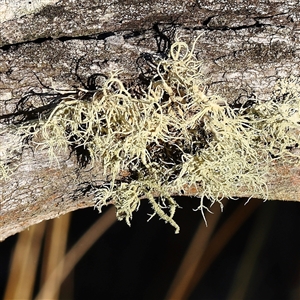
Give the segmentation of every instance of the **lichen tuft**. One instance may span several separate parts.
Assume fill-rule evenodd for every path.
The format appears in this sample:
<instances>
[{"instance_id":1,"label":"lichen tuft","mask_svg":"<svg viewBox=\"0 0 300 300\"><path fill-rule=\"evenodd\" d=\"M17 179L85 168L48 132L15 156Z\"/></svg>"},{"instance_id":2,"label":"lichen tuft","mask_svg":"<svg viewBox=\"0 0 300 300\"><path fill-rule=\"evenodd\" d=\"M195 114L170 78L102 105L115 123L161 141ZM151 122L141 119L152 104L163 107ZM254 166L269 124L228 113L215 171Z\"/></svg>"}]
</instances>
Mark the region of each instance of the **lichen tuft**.
<instances>
[{"instance_id":1,"label":"lichen tuft","mask_svg":"<svg viewBox=\"0 0 300 300\"><path fill-rule=\"evenodd\" d=\"M112 74L102 87L90 97L82 98L67 96L45 117L23 124L19 129L19 134L24 137L30 137L37 146L48 148L50 157L54 158L57 151L70 147L82 147L88 151L93 166L100 162L105 174L111 179L101 187L94 187L95 205L100 211L103 206L112 204L116 207L118 220L125 219L129 226L133 214L139 207L141 199L146 198L150 203L155 214L175 228L175 232L179 233L179 228L174 219L175 212L178 205L172 196L184 194L191 187L195 187L200 201L198 209L203 213L210 208L204 205L204 198L208 198L212 204L218 203L222 206L222 198L231 198L241 191L245 193L267 199L266 175L273 160L283 159L286 163L292 155L291 149L299 145L299 95L300 89L299 80L294 78L280 81L274 91L273 98L267 102L255 101L252 105L235 108L217 95L207 95L202 65L196 58L194 52L198 37L190 47L184 42L178 40L172 45L168 57L157 62L156 73L141 97L127 90L119 78L119 72ZM119 175L124 169L130 176L122 179Z\"/></svg>"}]
</instances>

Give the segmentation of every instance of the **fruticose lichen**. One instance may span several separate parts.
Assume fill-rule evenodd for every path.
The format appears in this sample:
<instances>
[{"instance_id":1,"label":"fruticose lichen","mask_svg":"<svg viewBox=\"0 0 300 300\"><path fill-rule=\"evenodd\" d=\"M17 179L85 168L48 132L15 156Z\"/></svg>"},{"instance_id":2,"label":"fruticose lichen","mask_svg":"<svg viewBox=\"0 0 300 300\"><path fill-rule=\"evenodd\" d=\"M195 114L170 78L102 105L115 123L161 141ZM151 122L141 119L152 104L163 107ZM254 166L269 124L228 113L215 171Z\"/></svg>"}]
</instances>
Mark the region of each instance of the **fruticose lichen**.
<instances>
[{"instance_id":1,"label":"fruticose lichen","mask_svg":"<svg viewBox=\"0 0 300 300\"><path fill-rule=\"evenodd\" d=\"M22 143L22 138L18 137L16 139L16 136L7 127L0 124L0 137L2 142L0 145L0 180L9 180L11 176L16 168L16 164L12 163L13 161L18 160L19 156L20 151L21 153Z\"/></svg>"},{"instance_id":2,"label":"fruticose lichen","mask_svg":"<svg viewBox=\"0 0 300 300\"><path fill-rule=\"evenodd\" d=\"M92 165L100 161L104 171L110 178L107 183L94 189L95 205L100 211L104 205L115 204L118 219L125 219L129 225L134 211L138 209L142 198L148 199L153 209L153 214L174 226L177 234L180 230L173 218L178 205L172 196L186 194L191 187L195 190L194 195L200 198L199 210L203 212L210 209L204 203L204 198L208 198L213 205L216 201L222 206L222 199L232 197L241 191L267 199L266 175L273 159L288 160L291 155L291 148L297 147L299 140L299 96L300 86L297 79L279 82L272 99L265 103L256 100L253 105L234 108L218 95L208 95L205 91L205 78L202 72L202 63L197 60L194 54L197 38L190 48L185 42L177 41L172 45L168 57L157 61L156 73L141 96L130 92L119 79L118 72L112 74L102 87L86 100L72 96L67 96L45 117L23 124L18 131L21 136L32 138L33 142L42 147L48 148L51 157L55 157L55 152L70 147L84 147L89 153ZM123 179L119 176L123 170L130 175Z\"/></svg>"}]
</instances>

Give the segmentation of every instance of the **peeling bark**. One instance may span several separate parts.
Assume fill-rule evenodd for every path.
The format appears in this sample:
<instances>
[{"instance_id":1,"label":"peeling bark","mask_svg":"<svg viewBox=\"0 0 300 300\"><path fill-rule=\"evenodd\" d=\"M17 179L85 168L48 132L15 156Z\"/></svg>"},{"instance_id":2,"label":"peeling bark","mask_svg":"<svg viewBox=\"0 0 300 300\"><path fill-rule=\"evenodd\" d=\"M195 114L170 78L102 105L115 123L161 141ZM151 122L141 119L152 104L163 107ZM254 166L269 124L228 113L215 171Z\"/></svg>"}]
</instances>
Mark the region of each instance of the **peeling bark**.
<instances>
[{"instance_id":1,"label":"peeling bark","mask_svg":"<svg viewBox=\"0 0 300 300\"><path fill-rule=\"evenodd\" d=\"M177 36L187 41L201 34L196 50L198 58L203 61L203 68L209 79L208 92L217 92L229 101L243 101L251 97L268 100L276 80L293 75L299 77L300 14L299 1L194 1L100 1L63 1L44 1L45 5L26 8L25 12L7 11L7 15L0 14L0 121L4 120L4 115L14 115L25 95L31 92L53 94L55 90L70 90L87 87L89 78L96 74L109 75L112 71L123 70L122 77L127 83L134 83L140 72L138 59L142 53L154 53L167 50L169 40L175 31ZM53 218L73 210L94 205L93 199L89 192L90 184L99 185L105 178L95 170L102 168L80 168L74 154L63 153L58 157L59 165L54 162L50 165L46 150L34 151L28 146L23 152L19 160L11 158L11 164L18 168L7 182L0 181L0 240L43 220ZM300 201L299 178L300 169L294 166L277 166L269 177L269 199ZM36 108L42 105L40 97L32 97L30 101L22 102L22 109ZM0 146L7 142L11 137L0 136ZM36 6L39 1L31 1ZM244 197L250 196L246 195L234 195Z\"/></svg>"}]
</instances>

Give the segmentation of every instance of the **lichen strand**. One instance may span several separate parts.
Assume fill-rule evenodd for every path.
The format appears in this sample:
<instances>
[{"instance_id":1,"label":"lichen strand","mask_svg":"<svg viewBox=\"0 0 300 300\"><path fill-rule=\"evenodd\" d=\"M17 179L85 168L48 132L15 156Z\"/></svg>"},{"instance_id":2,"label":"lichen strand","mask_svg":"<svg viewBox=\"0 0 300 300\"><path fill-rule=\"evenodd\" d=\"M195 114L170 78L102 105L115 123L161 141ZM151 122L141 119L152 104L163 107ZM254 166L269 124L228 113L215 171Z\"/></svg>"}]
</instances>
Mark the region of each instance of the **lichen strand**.
<instances>
[{"instance_id":1,"label":"lichen strand","mask_svg":"<svg viewBox=\"0 0 300 300\"><path fill-rule=\"evenodd\" d=\"M22 138L18 137L12 134L16 131L10 129L6 126L0 124L0 141L1 139L0 148L0 180L9 180L14 171L17 167L17 162L22 151Z\"/></svg>"},{"instance_id":2,"label":"lichen strand","mask_svg":"<svg viewBox=\"0 0 300 300\"><path fill-rule=\"evenodd\" d=\"M201 199L198 209L202 211L208 210L203 201L206 196L212 203L217 202L222 206L222 198L232 198L240 190L267 199L267 189L265 176L273 158L287 160L290 154L290 148L297 146L299 139L299 82L295 79L280 82L270 102L264 103L256 101L253 105L238 109L233 108L217 95L208 96L205 91L205 83L201 68L201 63L195 58L194 51L197 38L189 49L186 43L178 41L172 44L168 58L157 61L156 74L141 97L129 92L118 78L118 73L112 74L101 89L97 91L87 100L69 96L59 103L46 118L23 125L21 129L23 136L31 135L34 142L43 147L47 147L52 158L57 150L72 147L83 147L89 152L91 163L100 162L110 179L104 186L95 188L95 205L100 210L104 205L115 204L118 219L125 219L129 225L133 214L139 207L141 198L148 198L155 214L176 228L176 234L180 230L173 218L178 205L171 195L184 193L189 186L197 187L196 195ZM122 170L129 171L130 176L122 180L118 176Z\"/></svg>"},{"instance_id":3,"label":"lichen strand","mask_svg":"<svg viewBox=\"0 0 300 300\"><path fill-rule=\"evenodd\" d=\"M247 116L250 118L254 125L259 131L261 135L259 148L268 145L268 150L275 158L282 159L288 163L291 158L293 157L297 159L291 150L299 143L300 131L299 123L300 119L299 111L300 105L300 85L299 78L293 77L289 77L291 78L279 80L273 91L272 100L265 102L259 102L251 108L246 111Z\"/></svg>"},{"instance_id":4,"label":"lichen strand","mask_svg":"<svg viewBox=\"0 0 300 300\"><path fill-rule=\"evenodd\" d=\"M0 180L7 180L9 178L11 174L11 170L4 162L0 161Z\"/></svg>"}]
</instances>

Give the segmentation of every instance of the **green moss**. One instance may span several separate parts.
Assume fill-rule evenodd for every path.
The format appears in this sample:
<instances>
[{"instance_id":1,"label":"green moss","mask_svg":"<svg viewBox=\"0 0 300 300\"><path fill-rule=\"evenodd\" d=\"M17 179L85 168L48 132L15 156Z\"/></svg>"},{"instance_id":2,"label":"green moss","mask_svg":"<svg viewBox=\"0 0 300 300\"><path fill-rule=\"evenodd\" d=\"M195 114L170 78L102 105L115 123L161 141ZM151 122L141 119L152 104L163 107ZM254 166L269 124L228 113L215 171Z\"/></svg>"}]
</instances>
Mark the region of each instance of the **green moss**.
<instances>
[{"instance_id":1,"label":"green moss","mask_svg":"<svg viewBox=\"0 0 300 300\"><path fill-rule=\"evenodd\" d=\"M274 158L288 161L291 154L290 150L299 143L299 96L300 86L297 78L279 82L274 92L274 97L267 103L256 101L251 107L234 109L217 95L208 96L205 92L205 81L201 69L202 63L195 58L194 51L197 38L190 48L186 43L177 41L171 47L168 58L159 60L156 73L143 95L138 97L127 90L118 78L118 72L110 76L101 89L96 92L87 100L69 96L64 98L45 118L25 124L18 131L24 137L30 136L39 147L48 148L50 157L55 158L56 151L67 150L69 146L86 148L91 158L91 163L100 162L106 175L110 176L110 182L95 189L95 206L100 210L104 205L112 204L116 206L118 220L125 219L129 225L133 212L137 210L142 198L147 198L153 209L153 215L157 214L160 218L174 226L177 234L180 230L173 218L178 205L171 195L181 194L189 187L197 187L196 195L201 199L198 209L203 212L210 209L204 205L203 198L208 198L212 204L216 202L222 206L222 199L234 197L239 191L267 199L266 175ZM129 172L128 178L120 180L119 175L122 170Z\"/></svg>"}]
</instances>

